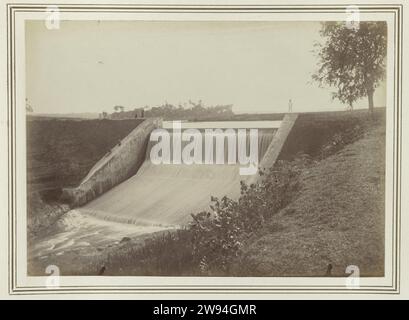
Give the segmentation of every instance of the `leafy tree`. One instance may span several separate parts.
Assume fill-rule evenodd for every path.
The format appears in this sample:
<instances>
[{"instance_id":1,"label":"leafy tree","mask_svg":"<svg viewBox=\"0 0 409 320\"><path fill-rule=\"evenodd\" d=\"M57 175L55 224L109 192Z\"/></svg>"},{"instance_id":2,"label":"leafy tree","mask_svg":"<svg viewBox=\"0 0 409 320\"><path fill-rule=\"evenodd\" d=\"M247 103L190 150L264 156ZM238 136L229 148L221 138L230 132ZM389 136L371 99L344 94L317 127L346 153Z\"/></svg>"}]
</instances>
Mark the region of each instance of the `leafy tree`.
<instances>
[{"instance_id":1,"label":"leafy tree","mask_svg":"<svg viewBox=\"0 0 409 320\"><path fill-rule=\"evenodd\" d=\"M206 106L200 99L197 103L189 99L189 103L180 103L176 106L167 102L159 106L154 107L150 108L147 105L145 108L147 117L162 117L167 120L192 120L223 119L230 119L234 114L232 110L233 105L226 105Z\"/></svg>"},{"instance_id":2,"label":"leafy tree","mask_svg":"<svg viewBox=\"0 0 409 320\"><path fill-rule=\"evenodd\" d=\"M348 28L344 22L324 22L320 31L320 35L324 38L324 42L315 44L319 61L319 67L316 73L311 77L321 85L328 85L337 89L332 95L332 99L337 99L346 104L352 109L355 101L366 96L368 100L369 111L373 113L374 104L373 99L374 91L385 76L385 70L387 46L387 27L386 22L381 22L360 22L359 28Z\"/></svg>"},{"instance_id":3,"label":"leafy tree","mask_svg":"<svg viewBox=\"0 0 409 320\"><path fill-rule=\"evenodd\" d=\"M119 111L123 112L124 111L124 107L122 106L116 105L115 107L114 105L114 110L118 112Z\"/></svg>"}]
</instances>

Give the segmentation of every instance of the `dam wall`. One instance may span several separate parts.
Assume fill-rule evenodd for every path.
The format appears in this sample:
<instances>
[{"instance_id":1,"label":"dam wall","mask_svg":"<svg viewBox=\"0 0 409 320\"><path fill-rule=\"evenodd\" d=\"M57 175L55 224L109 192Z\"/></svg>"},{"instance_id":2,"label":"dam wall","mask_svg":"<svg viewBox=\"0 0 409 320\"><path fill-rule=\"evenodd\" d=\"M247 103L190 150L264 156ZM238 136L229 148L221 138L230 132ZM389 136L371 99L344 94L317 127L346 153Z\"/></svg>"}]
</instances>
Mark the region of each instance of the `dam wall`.
<instances>
[{"instance_id":1,"label":"dam wall","mask_svg":"<svg viewBox=\"0 0 409 320\"><path fill-rule=\"evenodd\" d=\"M265 171L266 171L273 167L278 158L289 135L299 115L291 113L285 115L283 119L279 128L274 136L263 157L259 164L259 169ZM255 183L263 177L258 174L247 179L247 183Z\"/></svg>"},{"instance_id":2,"label":"dam wall","mask_svg":"<svg viewBox=\"0 0 409 320\"><path fill-rule=\"evenodd\" d=\"M149 139L150 133L156 128L161 126L162 120L158 118L151 118L146 120L137 127L128 135L123 139L92 167L88 174L82 181L78 187L72 188L63 188L62 199L68 202L71 206L75 207L83 205L87 203L134 175L145 160L146 149Z\"/></svg>"},{"instance_id":3,"label":"dam wall","mask_svg":"<svg viewBox=\"0 0 409 320\"><path fill-rule=\"evenodd\" d=\"M259 167L267 169L273 166L297 118L295 113L284 118L280 126L272 124L254 124L244 123L240 124L224 123L211 124L203 123L185 123L184 126L193 126L197 128L194 149L189 149L193 141L181 139L179 133L176 137L173 131L161 139L161 145L156 143L156 136L149 139L152 130L159 126L163 127L163 123L143 123L123 141L111 155L100 160L83 180L79 187L66 191L76 206L81 206L78 211L101 219L144 226L160 226L173 227L182 225L190 221L190 214L208 210L212 197L238 199L241 193L240 182L251 177L256 181L260 178L258 174L248 175L241 175L241 168L250 166L250 162L228 161L245 157L250 161L247 155L257 145ZM232 126L240 128L245 126L250 127L255 125L259 126L256 142L249 129L239 140L238 129L229 128L236 133L227 135L227 131L221 130L212 132L213 144L206 143L206 132L202 129L216 125L222 128ZM179 159L177 150L185 150L186 146L191 158L193 155L213 161L181 162L169 161ZM155 155L163 156L166 148L166 161L156 161ZM160 152L158 146L168 146Z\"/></svg>"}]
</instances>

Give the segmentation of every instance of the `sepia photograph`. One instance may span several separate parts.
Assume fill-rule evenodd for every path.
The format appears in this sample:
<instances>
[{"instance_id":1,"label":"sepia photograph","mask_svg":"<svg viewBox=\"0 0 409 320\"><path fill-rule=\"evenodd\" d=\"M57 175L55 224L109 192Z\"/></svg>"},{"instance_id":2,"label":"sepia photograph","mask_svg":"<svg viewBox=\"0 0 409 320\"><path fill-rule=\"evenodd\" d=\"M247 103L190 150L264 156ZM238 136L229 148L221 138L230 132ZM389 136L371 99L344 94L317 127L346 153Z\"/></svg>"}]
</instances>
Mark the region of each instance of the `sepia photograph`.
<instances>
[{"instance_id":1,"label":"sepia photograph","mask_svg":"<svg viewBox=\"0 0 409 320\"><path fill-rule=\"evenodd\" d=\"M219 6L119 6L49 5L9 5L8 100L8 180L8 230L9 292L59 292L110 293L173 290L244 292L263 290L279 294L297 290L346 293L354 291L399 292L400 280L400 175L402 139L401 7L347 4L328 6Z\"/></svg>"},{"instance_id":2,"label":"sepia photograph","mask_svg":"<svg viewBox=\"0 0 409 320\"><path fill-rule=\"evenodd\" d=\"M387 49L387 24L381 20L348 25L342 22L173 22L61 21L58 30L49 30L43 21L27 21L26 27L27 95L27 191L28 273L41 276L48 265L58 266L62 275L239 276L342 276L349 265L358 266L361 276L384 276L385 80ZM253 166L255 170L244 176L240 172Z\"/></svg>"}]
</instances>

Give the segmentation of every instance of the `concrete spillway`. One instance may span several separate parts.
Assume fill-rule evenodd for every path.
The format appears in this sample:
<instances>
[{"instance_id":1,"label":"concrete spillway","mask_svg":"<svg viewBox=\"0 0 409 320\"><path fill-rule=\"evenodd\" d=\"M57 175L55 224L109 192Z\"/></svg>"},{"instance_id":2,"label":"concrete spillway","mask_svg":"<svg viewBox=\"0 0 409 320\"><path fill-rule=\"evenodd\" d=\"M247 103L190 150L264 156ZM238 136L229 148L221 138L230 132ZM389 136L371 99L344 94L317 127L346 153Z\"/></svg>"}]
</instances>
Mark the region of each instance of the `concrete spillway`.
<instances>
[{"instance_id":1,"label":"concrete spillway","mask_svg":"<svg viewBox=\"0 0 409 320\"><path fill-rule=\"evenodd\" d=\"M239 174L240 164L228 164L228 138L224 145L224 164L156 164L152 163L150 155L153 146L153 142L148 143L144 162L136 174L79 209L79 211L102 219L139 225L161 225L166 226L183 224L189 221L191 213L196 213L209 208L211 196L221 197L225 196L236 198L240 195L240 182L244 177ZM263 129L258 131L258 157L260 162L274 137L275 129ZM246 146L248 151L250 143L247 135ZM189 142L182 142L182 149ZM202 146L204 151L205 142ZM171 154L173 149L171 144Z\"/></svg>"}]
</instances>

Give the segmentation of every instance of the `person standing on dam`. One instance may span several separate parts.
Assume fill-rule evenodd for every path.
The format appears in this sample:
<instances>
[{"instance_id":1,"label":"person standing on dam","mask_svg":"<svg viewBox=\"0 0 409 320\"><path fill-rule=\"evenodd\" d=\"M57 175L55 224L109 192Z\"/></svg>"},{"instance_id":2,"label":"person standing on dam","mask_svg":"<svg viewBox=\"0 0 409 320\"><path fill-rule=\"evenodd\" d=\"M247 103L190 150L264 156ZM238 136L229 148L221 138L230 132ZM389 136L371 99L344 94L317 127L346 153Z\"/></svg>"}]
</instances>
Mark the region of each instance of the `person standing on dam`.
<instances>
[{"instance_id":1,"label":"person standing on dam","mask_svg":"<svg viewBox=\"0 0 409 320\"><path fill-rule=\"evenodd\" d=\"M289 99L288 106L288 112L291 113L292 113L293 105L292 99Z\"/></svg>"}]
</instances>

